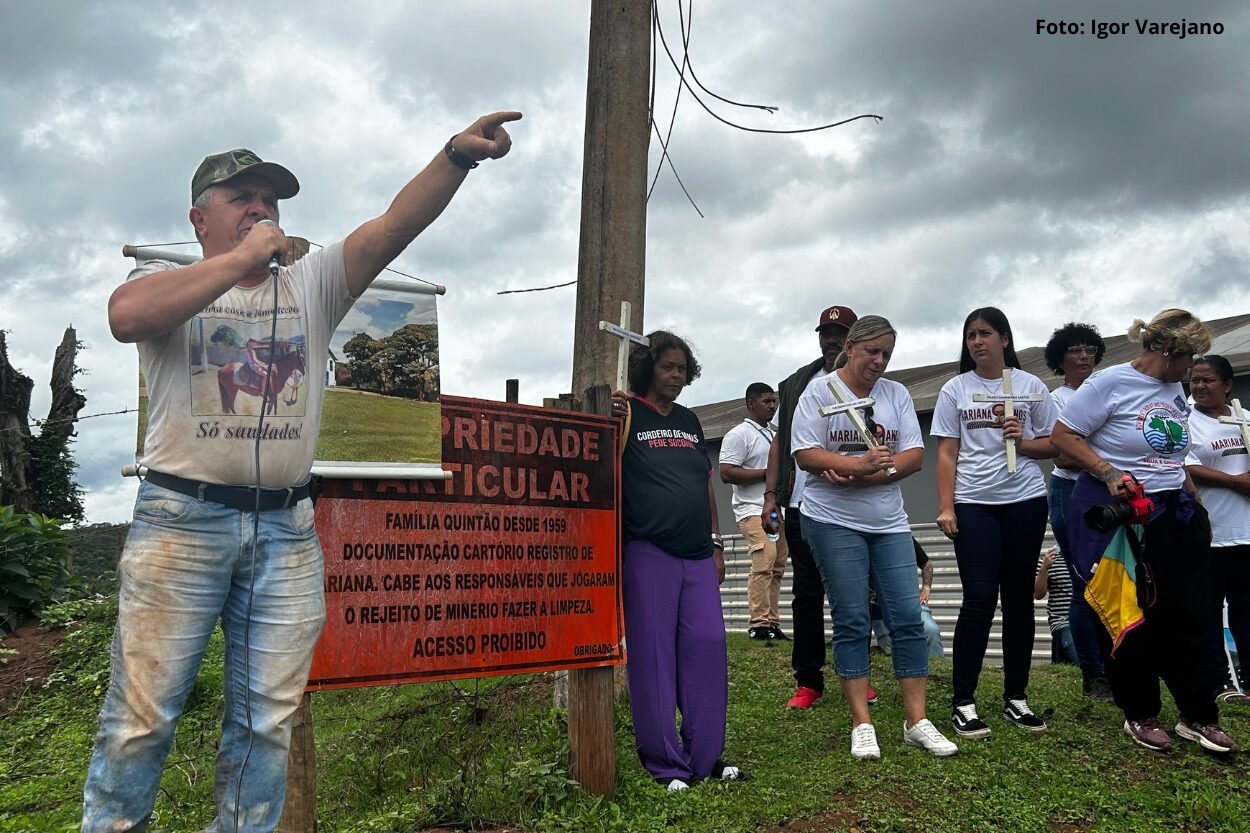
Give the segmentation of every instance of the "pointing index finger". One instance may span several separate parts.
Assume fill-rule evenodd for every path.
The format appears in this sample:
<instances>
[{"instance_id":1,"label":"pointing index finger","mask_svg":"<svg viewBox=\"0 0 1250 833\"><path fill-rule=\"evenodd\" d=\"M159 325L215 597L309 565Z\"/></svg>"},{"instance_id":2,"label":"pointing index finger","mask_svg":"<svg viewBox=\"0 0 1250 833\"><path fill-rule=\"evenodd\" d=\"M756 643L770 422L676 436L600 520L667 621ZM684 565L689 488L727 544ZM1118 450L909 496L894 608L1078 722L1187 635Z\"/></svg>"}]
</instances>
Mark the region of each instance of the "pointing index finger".
<instances>
[{"instance_id":1,"label":"pointing index finger","mask_svg":"<svg viewBox=\"0 0 1250 833\"><path fill-rule=\"evenodd\" d=\"M523 115L520 111L499 111L481 118L482 127L491 130L505 123L522 119Z\"/></svg>"}]
</instances>

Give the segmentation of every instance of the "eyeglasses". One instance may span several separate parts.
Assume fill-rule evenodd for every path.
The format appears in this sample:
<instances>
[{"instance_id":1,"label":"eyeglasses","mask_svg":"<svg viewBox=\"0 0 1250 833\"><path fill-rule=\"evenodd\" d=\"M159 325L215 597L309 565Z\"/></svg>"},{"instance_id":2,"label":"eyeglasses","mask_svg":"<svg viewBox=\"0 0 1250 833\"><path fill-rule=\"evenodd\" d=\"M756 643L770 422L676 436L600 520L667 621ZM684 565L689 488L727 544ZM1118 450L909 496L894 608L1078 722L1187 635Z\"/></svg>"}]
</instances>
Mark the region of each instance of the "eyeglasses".
<instances>
[{"instance_id":1,"label":"eyeglasses","mask_svg":"<svg viewBox=\"0 0 1250 833\"><path fill-rule=\"evenodd\" d=\"M1075 345L1066 349L1066 354L1073 356L1089 356L1096 357L1098 352L1097 347L1086 345Z\"/></svg>"}]
</instances>

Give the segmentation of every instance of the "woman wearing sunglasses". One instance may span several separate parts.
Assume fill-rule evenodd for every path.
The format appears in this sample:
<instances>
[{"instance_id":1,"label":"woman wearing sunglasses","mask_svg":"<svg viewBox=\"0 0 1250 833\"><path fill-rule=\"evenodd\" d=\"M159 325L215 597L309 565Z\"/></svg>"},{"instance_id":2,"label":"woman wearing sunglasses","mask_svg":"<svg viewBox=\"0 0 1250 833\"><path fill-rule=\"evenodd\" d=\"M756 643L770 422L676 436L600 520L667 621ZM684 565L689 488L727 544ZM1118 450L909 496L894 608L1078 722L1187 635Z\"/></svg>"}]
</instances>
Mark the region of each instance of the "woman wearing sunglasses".
<instances>
[{"instance_id":1,"label":"woman wearing sunglasses","mask_svg":"<svg viewBox=\"0 0 1250 833\"><path fill-rule=\"evenodd\" d=\"M850 329L832 375L811 381L798 402L791 433L795 463L810 474L800 511L803 536L811 548L825 586L833 617L835 666L853 721L851 756L860 759L878 759L881 753L867 705L870 619L868 595L870 581L893 639L892 662L904 699L903 743L921 747L940 757L956 754L957 746L942 735L926 717L927 645L921 614L913 544L899 481L920 470L923 460L923 438L912 401L904 385L882 378L895 347L896 331L885 318L871 315L860 318ZM823 408L870 397L873 402L860 410L873 442L865 441L848 411L822 414Z\"/></svg>"}]
</instances>

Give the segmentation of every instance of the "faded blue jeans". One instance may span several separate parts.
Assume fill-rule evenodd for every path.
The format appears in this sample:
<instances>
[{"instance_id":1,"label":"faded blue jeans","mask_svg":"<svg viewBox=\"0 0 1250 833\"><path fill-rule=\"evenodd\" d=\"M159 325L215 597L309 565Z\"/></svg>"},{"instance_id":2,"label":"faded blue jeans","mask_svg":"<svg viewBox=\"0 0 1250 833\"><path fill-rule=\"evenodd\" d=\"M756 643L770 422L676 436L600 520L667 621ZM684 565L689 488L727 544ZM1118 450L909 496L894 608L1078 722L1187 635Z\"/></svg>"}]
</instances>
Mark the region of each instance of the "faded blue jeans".
<instances>
[{"instance_id":1,"label":"faded blue jeans","mask_svg":"<svg viewBox=\"0 0 1250 833\"><path fill-rule=\"evenodd\" d=\"M823 580L830 605L833 624L835 669L842 679L868 677L870 620L868 592L871 580L886 625L893 638L892 660L896 677L923 677L928 675L927 644L921 617L914 545L909 532L885 533L866 533L803 516L801 520L803 537L809 544Z\"/></svg>"},{"instance_id":2,"label":"faded blue jeans","mask_svg":"<svg viewBox=\"0 0 1250 833\"><path fill-rule=\"evenodd\" d=\"M945 655L940 628L929 606L921 602L920 609L928 651L929 658L943 659ZM879 647L887 653L891 650L892 638L883 620L874 618L871 622L871 629Z\"/></svg>"},{"instance_id":3,"label":"faded blue jeans","mask_svg":"<svg viewBox=\"0 0 1250 833\"><path fill-rule=\"evenodd\" d=\"M305 690L313 650L325 617L322 552L314 529L312 502L307 499L290 508L261 512L254 568L252 562L253 514L188 497L144 481L139 490L132 524L119 565L119 614L111 650L111 678L84 790L83 833L146 830L176 726L218 619L226 637L223 732L218 749L215 784L216 817L208 831L273 831L283 807L292 716Z\"/></svg>"}]
</instances>

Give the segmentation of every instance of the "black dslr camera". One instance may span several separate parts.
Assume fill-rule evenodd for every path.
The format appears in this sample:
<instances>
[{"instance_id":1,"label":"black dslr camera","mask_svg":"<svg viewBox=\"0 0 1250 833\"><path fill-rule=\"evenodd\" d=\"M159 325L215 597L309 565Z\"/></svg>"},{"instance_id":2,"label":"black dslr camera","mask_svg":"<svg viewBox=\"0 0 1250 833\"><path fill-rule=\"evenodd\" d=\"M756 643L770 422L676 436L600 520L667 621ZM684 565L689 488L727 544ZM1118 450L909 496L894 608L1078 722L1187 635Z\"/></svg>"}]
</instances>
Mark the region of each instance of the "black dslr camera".
<instances>
[{"instance_id":1,"label":"black dslr camera","mask_svg":"<svg viewBox=\"0 0 1250 833\"><path fill-rule=\"evenodd\" d=\"M1128 492L1128 497L1122 500L1116 500L1107 504L1090 507L1084 514L1084 522L1089 528L1102 533L1108 532L1122 525L1144 522L1156 509L1152 500L1145 496L1143 486L1130 475L1125 475L1123 481Z\"/></svg>"}]
</instances>

